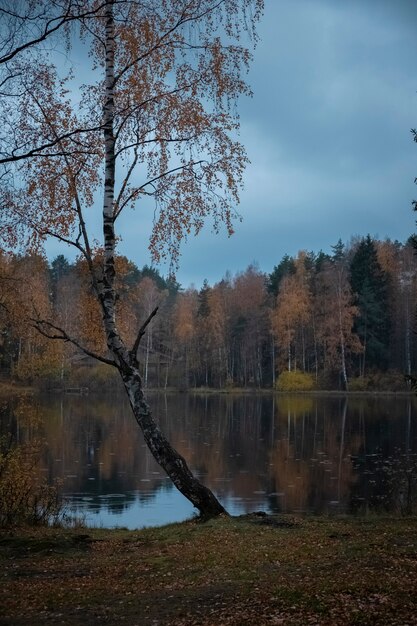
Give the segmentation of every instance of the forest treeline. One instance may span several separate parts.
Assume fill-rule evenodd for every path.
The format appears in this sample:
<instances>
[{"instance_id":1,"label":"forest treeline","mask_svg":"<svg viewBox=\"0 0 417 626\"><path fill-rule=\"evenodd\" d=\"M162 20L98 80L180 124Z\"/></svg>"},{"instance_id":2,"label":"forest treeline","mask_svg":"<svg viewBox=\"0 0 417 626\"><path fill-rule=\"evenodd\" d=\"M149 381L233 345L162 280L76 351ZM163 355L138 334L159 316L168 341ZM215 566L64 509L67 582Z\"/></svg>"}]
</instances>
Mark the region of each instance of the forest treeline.
<instances>
[{"instance_id":1,"label":"forest treeline","mask_svg":"<svg viewBox=\"0 0 417 626\"><path fill-rule=\"evenodd\" d=\"M117 287L120 330L127 342L133 345L138 329L158 306L158 311L148 326L139 348L143 380L147 387L170 388L211 387L215 388L240 387L291 389L405 389L404 374L416 370L416 335L414 331L417 300L416 257L412 237L405 244L368 237L354 239L346 246L339 240L330 254L301 251L294 257L285 255L269 275L252 265L234 276L228 275L211 287L206 280L201 289L183 288L174 280L166 280L153 268L146 266L141 269L124 257L117 257ZM87 348L106 356L106 344L100 321L100 311L92 292L88 271L83 261L69 262L61 254L50 263L43 257L1 254L0 259L0 323L1 335L0 372L3 380L16 380L50 387L87 386L111 381L114 370L87 357L70 342L45 337L32 325L40 319L50 320L62 336L62 328L72 340Z\"/></svg>"}]
</instances>

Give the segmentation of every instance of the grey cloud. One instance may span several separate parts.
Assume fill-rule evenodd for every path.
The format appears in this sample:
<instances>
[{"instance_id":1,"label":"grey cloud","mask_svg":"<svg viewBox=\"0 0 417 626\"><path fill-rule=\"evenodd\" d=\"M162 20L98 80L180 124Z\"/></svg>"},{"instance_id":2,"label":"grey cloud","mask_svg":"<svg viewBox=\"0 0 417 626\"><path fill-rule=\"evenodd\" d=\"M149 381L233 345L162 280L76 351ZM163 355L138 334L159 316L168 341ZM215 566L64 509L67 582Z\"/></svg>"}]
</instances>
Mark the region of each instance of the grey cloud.
<instances>
[{"instance_id":1,"label":"grey cloud","mask_svg":"<svg viewBox=\"0 0 417 626\"><path fill-rule=\"evenodd\" d=\"M261 38L249 77L255 96L240 102L242 128L241 139L247 147L251 163L246 173L240 209L244 222L236 225L236 234L229 240L225 235L213 236L207 227L197 240L192 239L184 247L179 279L185 285L194 282L200 286L205 276L212 282L220 279L227 270L242 270L256 258L262 270L270 271L285 253L295 254L300 249L327 250L341 237L345 242L353 235L370 234L404 240L414 229L414 217L410 203L417 193L412 181L417 174L417 147L412 140L410 128L417 126L417 38L415 34L417 21L417 2L402 0L266 0L265 16L260 28ZM139 265L148 262L142 210L125 217L126 231L120 250Z\"/></svg>"}]
</instances>

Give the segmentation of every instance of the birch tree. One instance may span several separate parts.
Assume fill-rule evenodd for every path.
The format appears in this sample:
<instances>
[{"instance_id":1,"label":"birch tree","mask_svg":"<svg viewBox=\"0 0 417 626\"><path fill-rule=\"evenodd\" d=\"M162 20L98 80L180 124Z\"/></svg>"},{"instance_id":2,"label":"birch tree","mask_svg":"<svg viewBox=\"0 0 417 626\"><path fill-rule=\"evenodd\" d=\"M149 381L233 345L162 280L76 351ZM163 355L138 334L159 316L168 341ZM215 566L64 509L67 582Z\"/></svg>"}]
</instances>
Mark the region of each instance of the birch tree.
<instances>
[{"instance_id":1,"label":"birch tree","mask_svg":"<svg viewBox=\"0 0 417 626\"><path fill-rule=\"evenodd\" d=\"M353 295L350 287L347 264L343 251L343 246L340 242L334 249L334 254L331 260L325 261L318 277L319 290L316 295L317 325L317 334L324 348L325 366L338 372L341 378L344 390L348 390L348 360L351 355L360 353L363 349L358 337L353 331L354 321L359 309L353 305Z\"/></svg>"},{"instance_id":2,"label":"birch tree","mask_svg":"<svg viewBox=\"0 0 417 626\"><path fill-rule=\"evenodd\" d=\"M205 517L225 512L213 493L194 477L183 458L174 450L156 424L144 395L138 357L138 348L157 309L139 322L135 339L128 345L120 332L122 311L117 311L116 252L119 236L120 216L132 207L146 208L145 198L153 202L153 226L148 238L153 261L169 258L173 269L178 265L181 242L191 234L198 234L208 217L216 233L223 224L231 235L247 156L236 136L239 125L235 104L240 95L251 93L242 76L252 57L242 42L244 35L252 46L256 41L255 27L262 11L263 0L161 0L154 2L115 0L86 0L82 2L30 2L33 11L41 10L44 29L53 28L44 14L69 14L54 33L53 50L44 47L33 36L31 45L19 51L19 25L23 16L9 10L8 25L16 53L2 66L8 69L2 83L1 103L4 125L11 131L2 140L3 176L1 221L3 238L12 248L20 244L38 250L50 236L74 248L87 265L93 294L99 307L106 343L103 353L89 348L53 320L33 315L32 321L40 333L50 338L73 343L79 349L119 371L134 414L152 454L178 488ZM74 76L62 76L62 54L71 59L71 46L75 42L79 56L86 47L93 65L91 81L74 94ZM101 202L102 240L96 242L87 227L87 212L97 210Z\"/></svg>"},{"instance_id":3,"label":"birch tree","mask_svg":"<svg viewBox=\"0 0 417 626\"><path fill-rule=\"evenodd\" d=\"M307 272L305 266L306 253L302 250L294 263L295 273L287 275L281 280L279 290L274 309L271 314L271 320L272 332L277 341L278 348L283 358L287 360L287 370L292 371L297 369L297 355L299 355L303 371L306 371L306 352L305 331L311 316L311 294L308 282Z\"/></svg>"}]
</instances>

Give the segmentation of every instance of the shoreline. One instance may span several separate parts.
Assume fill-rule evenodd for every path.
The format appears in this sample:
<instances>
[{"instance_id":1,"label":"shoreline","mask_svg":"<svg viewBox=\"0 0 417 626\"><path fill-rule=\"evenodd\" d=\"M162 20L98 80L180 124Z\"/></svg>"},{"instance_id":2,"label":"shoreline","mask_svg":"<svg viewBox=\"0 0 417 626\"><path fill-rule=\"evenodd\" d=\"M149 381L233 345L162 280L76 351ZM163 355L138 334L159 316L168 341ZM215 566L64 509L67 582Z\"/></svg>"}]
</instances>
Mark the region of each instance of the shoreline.
<instances>
[{"instance_id":1,"label":"shoreline","mask_svg":"<svg viewBox=\"0 0 417 626\"><path fill-rule=\"evenodd\" d=\"M412 390L402 390L398 391L388 390L357 390L351 391L328 389L312 390L304 391L300 390L286 391L280 391L269 388L245 388L235 387L229 388L191 387L187 389L182 388L159 388L155 387L145 389L145 394L178 394L201 395L263 395L288 396L296 395L299 396L339 396L343 397L380 396L409 396L413 397L417 394ZM81 387L70 386L61 388L57 387L46 389L32 385L10 381L0 381L0 397L7 395L13 396L24 395L59 394L76 395L103 394L103 389L85 386ZM108 393L119 393L118 389L110 389ZM120 389L121 394L125 393L122 387Z\"/></svg>"}]
</instances>

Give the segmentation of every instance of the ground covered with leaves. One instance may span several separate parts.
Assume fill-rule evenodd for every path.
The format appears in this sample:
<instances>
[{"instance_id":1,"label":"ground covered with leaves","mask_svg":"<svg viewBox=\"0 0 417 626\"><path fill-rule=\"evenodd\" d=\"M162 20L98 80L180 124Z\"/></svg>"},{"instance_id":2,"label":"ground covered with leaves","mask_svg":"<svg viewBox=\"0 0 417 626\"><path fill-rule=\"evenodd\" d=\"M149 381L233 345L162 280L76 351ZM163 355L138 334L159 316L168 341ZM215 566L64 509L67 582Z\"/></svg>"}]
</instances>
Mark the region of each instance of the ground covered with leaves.
<instances>
[{"instance_id":1,"label":"ground covered with leaves","mask_svg":"<svg viewBox=\"0 0 417 626\"><path fill-rule=\"evenodd\" d=\"M406 625L417 624L417 518L303 519L251 515L243 518L223 518L204 523L191 522L138 531L81 529L77 530L48 529L3 531L0 535L0 623L15 626L41 624L122 624L143 626L298 625Z\"/></svg>"}]
</instances>

